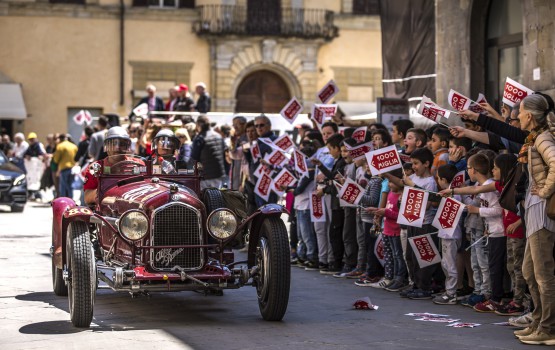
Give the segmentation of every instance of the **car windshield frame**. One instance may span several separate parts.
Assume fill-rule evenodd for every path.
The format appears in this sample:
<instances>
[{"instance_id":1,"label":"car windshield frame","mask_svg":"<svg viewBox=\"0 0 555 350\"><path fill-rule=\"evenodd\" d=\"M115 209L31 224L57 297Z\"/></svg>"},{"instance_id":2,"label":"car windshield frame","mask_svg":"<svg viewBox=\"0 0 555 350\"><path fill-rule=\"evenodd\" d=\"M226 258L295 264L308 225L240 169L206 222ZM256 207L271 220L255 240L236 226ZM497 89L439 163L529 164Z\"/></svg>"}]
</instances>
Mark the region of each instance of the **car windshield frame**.
<instances>
[{"instance_id":1,"label":"car windshield frame","mask_svg":"<svg viewBox=\"0 0 555 350\"><path fill-rule=\"evenodd\" d=\"M4 151L0 151L0 165L3 165L9 162L9 160L7 156L2 152Z\"/></svg>"}]
</instances>

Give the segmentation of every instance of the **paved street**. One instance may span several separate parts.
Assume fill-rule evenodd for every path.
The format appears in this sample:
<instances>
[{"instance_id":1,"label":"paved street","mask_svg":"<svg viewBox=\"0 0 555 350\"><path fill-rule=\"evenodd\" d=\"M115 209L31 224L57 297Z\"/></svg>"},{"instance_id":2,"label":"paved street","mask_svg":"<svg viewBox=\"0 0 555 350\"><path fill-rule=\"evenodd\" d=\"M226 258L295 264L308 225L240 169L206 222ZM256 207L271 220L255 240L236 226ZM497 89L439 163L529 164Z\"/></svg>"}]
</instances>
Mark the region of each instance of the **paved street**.
<instances>
[{"instance_id":1,"label":"paved street","mask_svg":"<svg viewBox=\"0 0 555 350\"><path fill-rule=\"evenodd\" d=\"M72 326L69 319L67 298L54 296L51 286L51 269L49 252L51 229L51 207L30 203L23 214L10 214L7 207L0 207L0 330L0 349L213 349L470 349L525 349L512 335L513 327L492 325L496 322L504 322L508 318L490 314L480 314L462 306L438 306L429 301L410 301L385 291L354 286L351 280L343 280L293 268L291 294L288 310L282 322L266 322L261 319L258 309L255 290L251 287L225 292L224 297L206 296L190 292L161 294L133 299L127 294L101 289L97 293L93 323L90 329L77 329ZM482 323L478 328L451 328L442 323L422 322L403 314L410 312L425 312L447 314L464 322ZM354 298L367 296L380 308L376 311L361 311L350 308Z\"/></svg>"}]
</instances>

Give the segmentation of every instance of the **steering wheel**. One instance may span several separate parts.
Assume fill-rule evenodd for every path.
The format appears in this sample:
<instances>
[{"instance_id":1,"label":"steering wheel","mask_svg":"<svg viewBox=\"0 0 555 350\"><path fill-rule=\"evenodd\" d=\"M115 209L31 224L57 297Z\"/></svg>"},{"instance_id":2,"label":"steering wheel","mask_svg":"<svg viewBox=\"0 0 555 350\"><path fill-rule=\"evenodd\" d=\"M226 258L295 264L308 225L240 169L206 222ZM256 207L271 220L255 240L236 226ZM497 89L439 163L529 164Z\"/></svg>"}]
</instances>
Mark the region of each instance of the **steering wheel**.
<instances>
[{"instance_id":1,"label":"steering wheel","mask_svg":"<svg viewBox=\"0 0 555 350\"><path fill-rule=\"evenodd\" d=\"M113 165L111 165L111 172L112 174L117 173L122 173L124 169L131 169L134 167L139 165L136 161L128 160L125 160L118 162ZM115 172L114 173L114 169L118 169L120 171Z\"/></svg>"}]
</instances>

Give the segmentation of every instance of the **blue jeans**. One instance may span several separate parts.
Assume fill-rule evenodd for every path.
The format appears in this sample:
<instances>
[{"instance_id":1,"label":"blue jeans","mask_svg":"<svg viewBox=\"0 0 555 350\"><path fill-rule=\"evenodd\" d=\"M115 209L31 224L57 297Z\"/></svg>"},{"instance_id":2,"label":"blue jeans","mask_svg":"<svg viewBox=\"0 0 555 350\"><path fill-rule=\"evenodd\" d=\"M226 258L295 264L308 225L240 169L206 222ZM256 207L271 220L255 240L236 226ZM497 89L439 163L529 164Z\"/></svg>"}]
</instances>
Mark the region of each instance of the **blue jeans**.
<instances>
[{"instance_id":1,"label":"blue jeans","mask_svg":"<svg viewBox=\"0 0 555 350\"><path fill-rule=\"evenodd\" d=\"M73 191L72 186L73 180L73 176L71 172L71 168L67 168L69 169L62 170L60 173L59 185L60 191L59 197L64 197L73 198Z\"/></svg>"},{"instance_id":2,"label":"blue jeans","mask_svg":"<svg viewBox=\"0 0 555 350\"><path fill-rule=\"evenodd\" d=\"M300 255L304 252L299 253L300 249L299 248L298 254L301 259L307 259L314 262L318 262L316 234L315 234L311 220L310 213L310 209L306 210L296 210L297 220L297 232L299 239L299 241L303 241L306 248L306 257Z\"/></svg>"},{"instance_id":3,"label":"blue jeans","mask_svg":"<svg viewBox=\"0 0 555 350\"><path fill-rule=\"evenodd\" d=\"M471 248L471 264L473 272L474 286L474 293L483 295L489 298L491 294L490 273L488 258L489 254L489 250L485 243L487 239L483 239L482 241ZM471 233L471 244L475 243L479 239L483 236L484 231L475 229L470 229Z\"/></svg>"},{"instance_id":4,"label":"blue jeans","mask_svg":"<svg viewBox=\"0 0 555 350\"><path fill-rule=\"evenodd\" d=\"M407 269L405 261L403 255L403 251L400 236L390 236L389 239L391 246L393 258L394 266L394 280L401 282L405 282L407 279Z\"/></svg>"}]
</instances>

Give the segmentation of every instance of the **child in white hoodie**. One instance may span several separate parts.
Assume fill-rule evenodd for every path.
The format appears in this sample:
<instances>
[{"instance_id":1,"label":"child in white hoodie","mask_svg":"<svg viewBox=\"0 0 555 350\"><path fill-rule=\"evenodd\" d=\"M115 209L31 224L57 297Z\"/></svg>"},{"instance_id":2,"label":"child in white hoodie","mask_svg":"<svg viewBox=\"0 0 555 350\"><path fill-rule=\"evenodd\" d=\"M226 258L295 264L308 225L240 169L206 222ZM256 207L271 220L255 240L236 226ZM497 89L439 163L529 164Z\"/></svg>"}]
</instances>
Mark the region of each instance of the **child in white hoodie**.
<instances>
[{"instance_id":1,"label":"child in white hoodie","mask_svg":"<svg viewBox=\"0 0 555 350\"><path fill-rule=\"evenodd\" d=\"M479 214L480 217L484 218L489 251L489 264L492 293L490 299L475 305L474 309L479 312L494 312L500 309L500 304L503 294L503 279L506 262L506 236L504 235L503 216L503 210L499 203L499 192L493 192L483 193L479 195L481 203L480 208L471 205L467 206L468 213ZM491 177L490 160L484 154L477 154L469 158L467 168L470 177L482 185L487 185L495 181Z\"/></svg>"}]
</instances>

